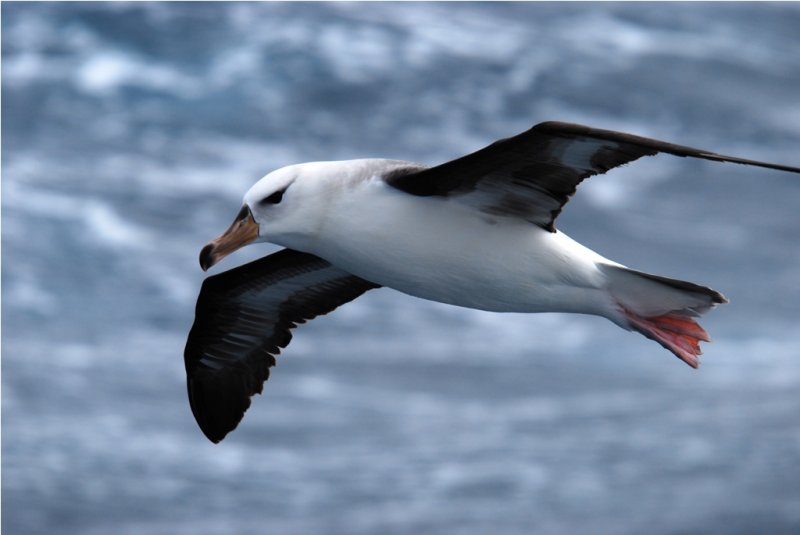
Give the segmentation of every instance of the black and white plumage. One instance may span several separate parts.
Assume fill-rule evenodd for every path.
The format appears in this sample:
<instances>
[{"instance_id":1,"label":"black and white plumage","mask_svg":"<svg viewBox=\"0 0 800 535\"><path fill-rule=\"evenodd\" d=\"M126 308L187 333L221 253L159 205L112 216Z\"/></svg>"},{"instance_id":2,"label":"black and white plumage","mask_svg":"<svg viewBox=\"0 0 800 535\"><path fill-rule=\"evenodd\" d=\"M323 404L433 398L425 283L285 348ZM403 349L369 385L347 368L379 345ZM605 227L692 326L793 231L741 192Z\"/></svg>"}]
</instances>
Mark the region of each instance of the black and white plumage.
<instances>
[{"instance_id":1,"label":"black and white plumage","mask_svg":"<svg viewBox=\"0 0 800 535\"><path fill-rule=\"evenodd\" d=\"M288 249L276 253L218 275L210 277L204 281L196 308L196 320L190 332L186 348L187 384L191 408L201 428L212 441L221 440L230 429L231 422L238 422L249 406L251 396L260 393L281 348L286 347L292 338L291 328L328 312L378 286L335 267L316 256Z\"/></svg>"},{"instance_id":2,"label":"black and white plumage","mask_svg":"<svg viewBox=\"0 0 800 535\"><path fill-rule=\"evenodd\" d=\"M411 194L423 196L433 195L458 197L488 213L521 218L555 232L554 222L564 205L575 192L580 182L589 177L633 161L643 156L651 156L661 152L678 156L751 165L786 171L798 172L797 168L727 156L624 133L559 122L546 122L514 137L500 140L481 150L438 166L414 173L402 174L388 180L390 184Z\"/></svg>"},{"instance_id":3,"label":"black and white plumage","mask_svg":"<svg viewBox=\"0 0 800 535\"><path fill-rule=\"evenodd\" d=\"M297 324L329 312L373 288L384 286L426 299L496 312L569 312L602 315L627 330L635 330L656 341L693 367L699 366L700 342L709 338L694 318L726 300L720 293L700 285L635 271L605 258L555 230L555 219L583 179L646 156L663 152L679 156L750 165L798 173L800 168L727 156L632 135L571 124L548 122L458 159L432 168L404 161L375 159L298 164L266 174L245 196L242 209L228 231L202 249L200 260L204 270L240 246L265 240L288 248L206 280L203 285L185 352L190 405L199 425L208 438L216 443L237 426L255 393L259 394L278 353L291 339L291 329Z\"/></svg>"}]
</instances>

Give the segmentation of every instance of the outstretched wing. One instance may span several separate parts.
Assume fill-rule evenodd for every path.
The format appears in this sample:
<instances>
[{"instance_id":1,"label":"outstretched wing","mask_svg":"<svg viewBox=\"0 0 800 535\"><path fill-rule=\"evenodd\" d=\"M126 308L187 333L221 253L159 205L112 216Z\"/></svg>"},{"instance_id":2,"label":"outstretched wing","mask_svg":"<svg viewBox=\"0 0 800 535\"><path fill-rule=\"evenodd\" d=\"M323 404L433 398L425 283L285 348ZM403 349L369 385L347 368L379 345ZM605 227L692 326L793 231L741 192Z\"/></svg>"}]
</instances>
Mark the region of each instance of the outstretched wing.
<instances>
[{"instance_id":1,"label":"outstretched wing","mask_svg":"<svg viewBox=\"0 0 800 535\"><path fill-rule=\"evenodd\" d=\"M285 249L261 259L206 279L203 284L196 307L196 315L184 352L189 400L192 411L203 433L213 442L218 442L237 426L250 404L250 396L261 392L280 349L287 346L292 336L291 331L296 325L328 312L379 286L335 267L317 256Z\"/></svg>"},{"instance_id":2,"label":"outstretched wing","mask_svg":"<svg viewBox=\"0 0 800 535\"><path fill-rule=\"evenodd\" d=\"M384 178L388 184L411 195L452 197L486 213L521 218L555 233L554 221L581 181L595 174L599 174L642 157L662 152L679 156L742 164L800 173L800 168L738 158L619 132L597 129L581 125L556 122L544 122L514 137L500 140L476 152L435 167L403 174L395 174Z\"/></svg>"}]
</instances>

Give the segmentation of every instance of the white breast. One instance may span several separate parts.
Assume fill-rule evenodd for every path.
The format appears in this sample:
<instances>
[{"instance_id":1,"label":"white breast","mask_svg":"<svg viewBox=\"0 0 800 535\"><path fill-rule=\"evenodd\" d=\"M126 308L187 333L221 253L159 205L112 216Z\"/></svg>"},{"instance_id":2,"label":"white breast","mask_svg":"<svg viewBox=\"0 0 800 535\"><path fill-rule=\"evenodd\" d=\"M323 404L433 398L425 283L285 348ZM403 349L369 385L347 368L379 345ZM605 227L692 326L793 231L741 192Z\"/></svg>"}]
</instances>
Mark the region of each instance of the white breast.
<instances>
[{"instance_id":1,"label":"white breast","mask_svg":"<svg viewBox=\"0 0 800 535\"><path fill-rule=\"evenodd\" d=\"M598 261L613 263L575 242L562 233L551 233L527 222L509 218L494 218L463 205L440 198L411 196L393 189L376 178L363 183L331 201L327 217L309 251L358 276L414 296L456 305L487 310L522 312L560 311L597 313L607 305L604 287L606 278L595 266Z\"/></svg>"}]
</instances>

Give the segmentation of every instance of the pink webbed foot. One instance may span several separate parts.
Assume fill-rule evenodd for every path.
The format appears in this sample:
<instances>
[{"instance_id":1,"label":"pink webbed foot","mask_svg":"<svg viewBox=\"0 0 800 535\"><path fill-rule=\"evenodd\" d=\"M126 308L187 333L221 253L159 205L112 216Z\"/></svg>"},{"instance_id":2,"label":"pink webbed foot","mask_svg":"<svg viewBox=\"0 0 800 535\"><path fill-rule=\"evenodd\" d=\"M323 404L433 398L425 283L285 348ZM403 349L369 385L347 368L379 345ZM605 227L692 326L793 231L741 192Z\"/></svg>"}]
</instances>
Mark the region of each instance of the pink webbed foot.
<instances>
[{"instance_id":1,"label":"pink webbed foot","mask_svg":"<svg viewBox=\"0 0 800 535\"><path fill-rule=\"evenodd\" d=\"M645 336L658 342L663 346L689 365L694 368L699 368L699 356L703 353L699 346L700 341L709 342L710 338L705 330L691 317L677 313L671 313L663 315L650 317L641 317L623 308L623 313L632 327Z\"/></svg>"}]
</instances>

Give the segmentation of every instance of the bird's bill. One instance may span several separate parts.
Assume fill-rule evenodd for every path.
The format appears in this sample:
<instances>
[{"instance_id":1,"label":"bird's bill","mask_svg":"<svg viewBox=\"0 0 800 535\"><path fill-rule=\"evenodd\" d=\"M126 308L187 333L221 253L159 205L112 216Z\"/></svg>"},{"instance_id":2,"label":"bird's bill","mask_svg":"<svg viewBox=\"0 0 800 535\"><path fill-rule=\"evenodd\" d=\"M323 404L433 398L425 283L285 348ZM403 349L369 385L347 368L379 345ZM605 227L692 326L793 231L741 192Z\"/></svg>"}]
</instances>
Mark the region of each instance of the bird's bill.
<instances>
[{"instance_id":1,"label":"bird's bill","mask_svg":"<svg viewBox=\"0 0 800 535\"><path fill-rule=\"evenodd\" d=\"M204 246L201 251L199 259L201 268L205 271L214 265L227 255L240 248L254 241L259 235L259 230L258 225L254 219L249 207L244 205L232 224L224 233Z\"/></svg>"}]
</instances>

